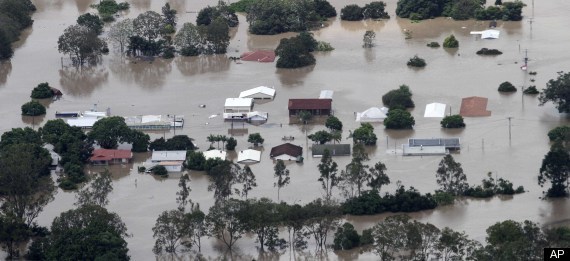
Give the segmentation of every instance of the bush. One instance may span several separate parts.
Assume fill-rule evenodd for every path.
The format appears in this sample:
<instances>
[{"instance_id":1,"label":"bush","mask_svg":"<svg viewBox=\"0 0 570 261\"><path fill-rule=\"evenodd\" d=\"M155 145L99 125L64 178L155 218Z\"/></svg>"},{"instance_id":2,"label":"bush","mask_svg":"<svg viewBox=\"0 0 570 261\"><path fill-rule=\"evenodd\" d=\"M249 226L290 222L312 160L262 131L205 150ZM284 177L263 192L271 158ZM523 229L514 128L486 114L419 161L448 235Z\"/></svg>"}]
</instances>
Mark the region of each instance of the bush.
<instances>
[{"instance_id":1,"label":"bush","mask_svg":"<svg viewBox=\"0 0 570 261\"><path fill-rule=\"evenodd\" d=\"M340 227L338 227L336 232L334 235L334 239L333 250L349 250L354 248L360 246L360 237L352 224L346 222Z\"/></svg>"},{"instance_id":2,"label":"bush","mask_svg":"<svg viewBox=\"0 0 570 261\"><path fill-rule=\"evenodd\" d=\"M168 47L165 47L162 54L162 58L167 59L171 59L175 57L174 52L175 52L174 47L170 46L166 46Z\"/></svg>"},{"instance_id":3,"label":"bush","mask_svg":"<svg viewBox=\"0 0 570 261\"><path fill-rule=\"evenodd\" d=\"M27 116L37 116L46 114L46 109L43 105L36 101L30 101L21 106L21 109L22 115Z\"/></svg>"},{"instance_id":4,"label":"bush","mask_svg":"<svg viewBox=\"0 0 570 261\"><path fill-rule=\"evenodd\" d=\"M258 133L253 133L248 136L248 142L252 143L255 145L253 146L258 146L258 144L263 144L264 140L260 134Z\"/></svg>"},{"instance_id":5,"label":"bush","mask_svg":"<svg viewBox=\"0 0 570 261\"><path fill-rule=\"evenodd\" d=\"M418 21L423 20L423 16L417 13L412 13L409 15L409 19L413 21Z\"/></svg>"},{"instance_id":6,"label":"bush","mask_svg":"<svg viewBox=\"0 0 570 261\"><path fill-rule=\"evenodd\" d=\"M206 159L202 152L192 151L187 152L187 156L185 164L185 168L192 170L201 171L203 171L205 167L206 161Z\"/></svg>"},{"instance_id":7,"label":"bush","mask_svg":"<svg viewBox=\"0 0 570 261\"><path fill-rule=\"evenodd\" d=\"M444 39L443 46L445 48L457 48L459 47L459 43L458 41L453 34Z\"/></svg>"},{"instance_id":8,"label":"bush","mask_svg":"<svg viewBox=\"0 0 570 261\"><path fill-rule=\"evenodd\" d=\"M50 98L54 96L53 92L51 89L51 88L47 82L43 83L41 83L34 88L31 93L31 98L37 99L41 99Z\"/></svg>"},{"instance_id":9,"label":"bush","mask_svg":"<svg viewBox=\"0 0 570 261\"><path fill-rule=\"evenodd\" d=\"M328 51L332 51L335 49L330 45L332 44L322 41L318 41L318 42L317 46L316 51L321 51L325 52Z\"/></svg>"},{"instance_id":10,"label":"bush","mask_svg":"<svg viewBox=\"0 0 570 261\"><path fill-rule=\"evenodd\" d=\"M427 44L428 47L435 48L439 48L440 46L441 45L437 42L431 42Z\"/></svg>"},{"instance_id":11,"label":"bush","mask_svg":"<svg viewBox=\"0 0 570 261\"><path fill-rule=\"evenodd\" d=\"M463 128L467 125L465 125L463 117L460 115L450 115L452 116L448 116L444 117L440 123L442 128Z\"/></svg>"},{"instance_id":12,"label":"bush","mask_svg":"<svg viewBox=\"0 0 570 261\"><path fill-rule=\"evenodd\" d=\"M410 59L407 63L408 66L422 68L426 66L427 64L424 59L421 58L416 55L414 57L410 58Z\"/></svg>"},{"instance_id":13,"label":"bush","mask_svg":"<svg viewBox=\"0 0 570 261\"><path fill-rule=\"evenodd\" d=\"M137 171L139 172L137 173L142 173L146 172L146 167L142 166L138 166Z\"/></svg>"},{"instance_id":14,"label":"bush","mask_svg":"<svg viewBox=\"0 0 570 261\"><path fill-rule=\"evenodd\" d=\"M386 4L384 2L380 1L375 1L365 5L363 9L362 8L363 12L364 19L389 19L390 17L386 11L385 12L385 8Z\"/></svg>"},{"instance_id":15,"label":"bush","mask_svg":"<svg viewBox=\"0 0 570 261\"><path fill-rule=\"evenodd\" d=\"M226 146L227 151L228 150L231 151L235 150L235 148L237 145L237 140L235 138L231 137L227 140L225 147Z\"/></svg>"},{"instance_id":16,"label":"bush","mask_svg":"<svg viewBox=\"0 0 570 261\"><path fill-rule=\"evenodd\" d=\"M436 191L434 197L434 199L437 203L440 206L453 204L455 197L453 194L447 192L441 191Z\"/></svg>"},{"instance_id":17,"label":"bush","mask_svg":"<svg viewBox=\"0 0 570 261\"><path fill-rule=\"evenodd\" d=\"M356 143L361 143L368 146L372 145L376 145L377 139L376 135L375 135L373 126L369 123L361 123L361 127L357 128L352 134L353 141L356 145Z\"/></svg>"},{"instance_id":18,"label":"bush","mask_svg":"<svg viewBox=\"0 0 570 261\"><path fill-rule=\"evenodd\" d=\"M550 141L553 142L557 140L566 141L570 141L570 126L559 126L553 129L548 132L548 136Z\"/></svg>"},{"instance_id":19,"label":"bush","mask_svg":"<svg viewBox=\"0 0 570 261\"><path fill-rule=\"evenodd\" d=\"M77 184L73 182L66 178L62 178L64 179L60 180L59 185L58 185L61 189L66 190L73 190L77 189Z\"/></svg>"},{"instance_id":20,"label":"bush","mask_svg":"<svg viewBox=\"0 0 570 261\"><path fill-rule=\"evenodd\" d=\"M364 19L363 10L362 8L355 4L350 4L352 5L348 5L341 9L341 20L352 21L359 21Z\"/></svg>"},{"instance_id":21,"label":"bush","mask_svg":"<svg viewBox=\"0 0 570 261\"><path fill-rule=\"evenodd\" d=\"M491 49L483 48L476 52L476 54L481 55L501 55L502 53L502 52L496 49Z\"/></svg>"},{"instance_id":22,"label":"bush","mask_svg":"<svg viewBox=\"0 0 570 261\"><path fill-rule=\"evenodd\" d=\"M530 86L526 88L523 92L525 94L532 95L539 94L539 92L536 87L536 86L532 85L534 86Z\"/></svg>"},{"instance_id":23,"label":"bush","mask_svg":"<svg viewBox=\"0 0 570 261\"><path fill-rule=\"evenodd\" d=\"M415 107L415 105L411 98L412 94L407 85L400 85L399 89L391 90L389 92L382 96L382 101L385 106L392 109L398 106L402 108L411 108Z\"/></svg>"},{"instance_id":24,"label":"bush","mask_svg":"<svg viewBox=\"0 0 570 261\"><path fill-rule=\"evenodd\" d=\"M501 92L516 92L517 90L517 89L514 85L507 81L502 83L501 83L499 87L498 86L498 91Z\"/></svg>"},{"instance_id":25,"label":"bush","mask_svg":"<svg viewBox=\"0 0 570 261\"><path fill-rule=\"evenodd\" d=\"M157 166L152 167L151 172L152 174L164 177L167 176L168 176L168 172L166 168L164 166L160 165L155 165Z\"/></svg>"},{"instance_id":26,"label":"bush","mask_svg":"<svg viewBox=\"0 0 570 261\"><path fill-rule=\"evenodd\" d=\"M414 118L408 111L400 109L391 109L388 113L387 117L384 121L384 126L385 124L386 129L412 129L415 124L415 120Z\"/></svg>"},{"instance_id":27,"label":"bush","mask_svg":"<svg viewBox=\"0 0 570 261\"><path fill-rule=\"evenodd\" d=\"M344 214L359 215L371 215L386 212L414 212L428 209L432 209L436 207L437 203L432 195L428 193L424 195L420 194L415 188L411 187L407 191L404 186L400 186L393 195L386 193L384 197L380 196L377 190L366 191L361 194L361 196L349 199L342 204L341 207Z\"/></svg>"}]
</instances>

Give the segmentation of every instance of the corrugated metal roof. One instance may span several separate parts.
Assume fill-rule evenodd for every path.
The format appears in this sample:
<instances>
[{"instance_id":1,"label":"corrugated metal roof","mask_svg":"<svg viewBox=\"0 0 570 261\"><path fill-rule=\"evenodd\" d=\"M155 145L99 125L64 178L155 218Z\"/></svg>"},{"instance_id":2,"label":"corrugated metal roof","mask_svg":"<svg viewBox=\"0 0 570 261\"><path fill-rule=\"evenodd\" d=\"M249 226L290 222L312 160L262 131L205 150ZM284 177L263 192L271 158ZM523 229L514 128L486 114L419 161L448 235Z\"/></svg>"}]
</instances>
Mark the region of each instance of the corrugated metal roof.
<instances>
[{"instance_id":1,"label":"corrugated metal roof","mask_svg":"<svg viewBox=\"0 0 570 261\"><path fill-rule=\"evenodd\" d=\"M251 98L227 98L225 102L225 107L251 107L253 103L253 99Z\"/></svg>"},{"instance_id":2,"label":"corrugated metal roof","mask_svg":"<svg viewBox=\"0 0 570 261\"><path fill-rule=\"evenodd\" d=\"M256 150L250 149L246 149L248 150L243 150L238 153L238 157L237 162L240 163L252 163L259 162L261 158L261 152Z\"/></svg>"},{"instance_id":3,"label":"corrugated metal roof","mask_svg":"<svg viewBox=\"0 0 570 261\"><path fill-rule=\"evenodd\" d=\"M289 99L288 108L288 109L307 110L322 109L326 109L330 110L332 106L332 99Z\"/></svg>"},{"instance_id":4,"label":"corrugated metal roof","mask_svg":"<svg viewBox=\"0 0 570 261\"><path fill-rule=\"evenodd\" d=\"M254 98L256 97L250 97L253 96L260 94L264 95L269 96L272 98L274 97L276 92L275 89L264 86L260 86L244 91L242 91L239 96L239 98Z\"/></svg>"},{"instance_id":5,"label":"corrugated metal roof","mask_svg":"<svg viewBox=\"0 0 570 261\"><path fill-rule=\"evenodd\" d=\"M182 161L186 160L186 151L153 151L152 155L151 160L155 162L158 161Z\"/></svg>"}]
</instances>

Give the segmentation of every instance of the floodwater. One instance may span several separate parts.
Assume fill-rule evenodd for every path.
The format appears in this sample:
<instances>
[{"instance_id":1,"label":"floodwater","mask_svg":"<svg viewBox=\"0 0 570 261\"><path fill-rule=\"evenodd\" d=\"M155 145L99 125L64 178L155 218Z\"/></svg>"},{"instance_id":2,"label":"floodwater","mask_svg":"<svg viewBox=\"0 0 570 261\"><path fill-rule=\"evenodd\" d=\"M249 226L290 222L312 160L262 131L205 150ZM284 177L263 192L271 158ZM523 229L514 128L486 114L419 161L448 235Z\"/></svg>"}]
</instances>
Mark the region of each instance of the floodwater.
<instances>
[{"instance_id":1,"label":"floodwater","mask_svg":"<svg viewBox=\"0 0 570 261\"><path fill-rule=\"evenodd\" d=\"M488 172L513 182L515 186L523 185L528 192L520 195L482 200L465 200L454 205L411 214L420 221L465 232L475 239L484 241L486 228L496 222L508 219L519 221L530 220L544 225L566 223L570 214L569 200L541 200L542 190L537 184L537 174L543 157L550 147L546 133L553 127L569 123L568 116L558 113L551 103L539 108L536 96L522 96L521 91L511 95L500 95L496 89L501 82L510 81L517 87L533 85L541 88L561 70L568 70L570 58L567 45L570 39L566 29L570 19L565 13L570 7L570 2L564 0L536 1L534 9L529 0L523 14L525 19L519 22L499 22L500 40L481 40L468 33L486 28L488 22L453 21L442 18L417 23L395 18L396 0L386 1L391 20L383 21L345 22L336 17L314 35L318 40L330 42L336 49L329 53L316 53L316 66L292 70L275 69L275 65L250 62L234 63L226 58L257 48L275 48L281 38L293 35L257 36L248 34L245 17L240 15L240 26L232 31L232 39L227 55L132 62L114 53L104 57L101 65L80 69L62 66L61 54L57 53L57 38L82 13L92 11L89 6L96 0L37 0L34 26L23 33L11 61L0 64L1 133L16 127L32 126L36 128L54 117L55 111L90 109L96 103L100 109L110 107L113 115L170 114L185 115L187 125L175 133L190 135L201 149L209 147L206 138L209 134L227 134L232 125L209 115L222 113L224 98L237 97L240 91L261 85L274 86L278 92L274 101L254 106L256 110L269 112L270 120L262 126L237 123L232 127L239 130L237 150L249 148L246 133L259 132L265 139L262 149L262 162L250 166L256 175L258 187L251 191L250 197L268 197L276 201L277 193L273 185L273 162L268 158L271 147L281 144L283 135L296 137L293 143L303 146L305 157L304 164L286 163L291 172L291 183L281 190L281 199L291 203L307 203L322 195L316 166L320 161L310 156L306 134L325 128L319 124L304 126L289 123L287 104L289 98L317 97L322 89L334 90L333 110L344 124L344 138L359 125L354 121L354 112L381 105L381 95L403 84L410 86L417 107L411 112L417 121L413 131L385 131L381 124L374 124L378 142L376 147L369 148L371 166L378 161L384 162L393 183L382 191L393 191L397 180L424 193L432 192L437 188L435 173L441 157L403 157L386 152L411 138L460 137L463 150L454 156L462 165L470 183L478 185ZM114 188L108 208L121 216L132 235L127 241L133 260L152 260L152 228L159 213L175 208L178 175L162 180L135 171L148 158L150 153L136 154L133 164L110 167L114 177ZM438 119L422 117L426 103L439 102L449 104L453 113L457 113L462 97L481 96L489 98L490 117L467 118L465 130L441 130ZM46 117L27 118L20 116L20 106L28 100L31 89L39 83L46 82L64 92L63 99L50 103ZM59 213L73 208L74 193L60 191L37 220L40 225L48 226ZM206 210L213 204L212 193L207 191L208 179L202 172L189 172L192 179L192 200ZM169 0L170 5L179 11L179 23L195 21L196 11L207 5L215 5L216 1ZM131 9L126 16L132 18L147 10L159 11L164 1L130 0ZM238 241L240 259L255 258L267 259L280 257L258 257L253 237L246 237ZM427 48L426 42L441 41L452 32L461 44L457 51ZM387 215L347 217L359 230L370 227ZM224 253L214 239L204 239L203 253L211 258ZM336 254L329 252L328 259L376 259L373 255L354 252ZM376 31L376 48L362 49L362 36L366 30ZM414 70L404 65L415 53L429 63L424 69ZM496 57L480 57L474 53L483 47L500 49L504 54ZM539 72L536 76L527 75L519 68L528 48L529 70ZM171 132L151 133L152 138L174 136ZM350 161L350 157L335 158L341 168ZM350 2L333 0L337 11ZM508 117L512 117L512 139L510 142ZM405 40L404 30L411 30L412 39ZM289 253L285 253L280 259L290 259ZM362 6L368 1L355 1ZM528 20L534 14L533 24Z\"/></svg>"}]
</instances>

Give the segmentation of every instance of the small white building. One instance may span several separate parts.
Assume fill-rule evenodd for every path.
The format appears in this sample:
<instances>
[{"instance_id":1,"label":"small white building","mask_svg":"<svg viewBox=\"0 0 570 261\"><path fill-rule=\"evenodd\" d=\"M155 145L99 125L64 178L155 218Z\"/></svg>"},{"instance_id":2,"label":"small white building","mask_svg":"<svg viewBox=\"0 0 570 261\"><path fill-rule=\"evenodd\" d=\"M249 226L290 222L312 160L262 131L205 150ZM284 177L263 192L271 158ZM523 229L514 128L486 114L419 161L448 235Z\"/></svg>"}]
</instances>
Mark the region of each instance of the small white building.
<instances>
[{"instance_id":1,"label":"small white building","mask_svg":"<svg viewBox=\"0 0 570 261\"><path fill-rule=\"evenodd\" d=\"M96 122L100 119L99 118L93 117L81 117L77 118L72 118L67 120L68 125L72 126L73 127L79 127L85 129L91 129L95 123Z\"/></svg>"},{"instance_id":2,"label":"small white building","mask_svg":"<svg viewBox=\"0 0 570 261\"><path fill-rule=\"evenodd\" d=\"M182 171L183 164L186 159L186 151L153 151L151 159L152 162L163 166L170 172L178 172Z\"/></svg>"},{"instance_id":3,"label":"small white building","mask_svg":"<svg viewBox=\"0 0 570 261\"><path fill-rule=\"evenodd\" d=\"M359 122L383 122L383 120L387 117L386 112L387 114L387 109L383 110L384 108L381 109L377 107L372 107L362 112L357 113L356 117L356 121Z\"/></svg>"},{"instance_id":4,"label":"small white building","mask_svg":"<svg viewBox=\"0 0 570 261\"><path fill-rule=\"evenodd\" d=\"M260 162L261 156L261 152L256 150L250 149L246 149L248 150L243 150L238 153L238 157L237 162L240 163L256 163Z\"/></svg>"},{"instance_id":5,"label":"small white building","mask_svg":"<svg viewBox=\"0 0 570 261\"><path fill-rule=\"evenodd\" d=\"M263 99L273 99L275 95L276 91L275 89L268 87L264 86L260 86L244 91L242 91L239 96L239 98L244 98Z\"/></svg>"},{"instance_id":6,"label":"small white building","mask_svg":"<svg viewBox=\"0 0 570 261\"><path fill-rule=\"evenodd\" d=\"M473 35L481 35L481 39L498 39L500 35L500 30L490 29L489 30L481 31L471 31L470 34Z\"/></svg>"},{"instance_id":7,"label":"small white building","mask_svg":"<svg viewBox=\"0 0 570 261\"><path fill-rule=\"evenodd\" d=\"M426 105L425 114L424 112L424 117L430 117L439 118L443 118L445 115L446 104L438 103L431 103Z\"/></svg>"},{"instance_id":8,"label":"small white building","mask_svg":"<svg viewBox=\"0 0 570 261\"><path fill-rule=\"evenodd\" d=\"M252 111L253 105L253 99L251 98L227 98L225 102L224 108L224 112L227 113L247 113Z\"/></svg>"},{"instance_id":9,"label":"small white building","mask_svg":"<svg viewBox=\"0 0 570 261\"><path fill-rule=\"evenodd\" d=\"M251 112L247 113L247 119L250 121L267 121L268 117L268 113L266 112L252 111L254 112Z\"/></svg>"},{"instance_id":10,"label":"small white building","mask_svg":"<svg viewBox=\"0 0 570 261\"><path fill-rule=\"evenodd\" d=\"M217 150L213 149L215 150L211 150L203 152L203 154L206 160L208 159L212 159L219 158L223 160L225 160L227 156L227 152L221 150Z\"/></svg>"},{"instance_id":11,"label":"small white building","mask_svg":"<svg viewBox=\"0 0 570 261\"><path fill-rule=\"evenodd\" d=\"M330 90L321 90L319 97L319 99L333 99L334 91Z\"/></svg>"}]
</instances>

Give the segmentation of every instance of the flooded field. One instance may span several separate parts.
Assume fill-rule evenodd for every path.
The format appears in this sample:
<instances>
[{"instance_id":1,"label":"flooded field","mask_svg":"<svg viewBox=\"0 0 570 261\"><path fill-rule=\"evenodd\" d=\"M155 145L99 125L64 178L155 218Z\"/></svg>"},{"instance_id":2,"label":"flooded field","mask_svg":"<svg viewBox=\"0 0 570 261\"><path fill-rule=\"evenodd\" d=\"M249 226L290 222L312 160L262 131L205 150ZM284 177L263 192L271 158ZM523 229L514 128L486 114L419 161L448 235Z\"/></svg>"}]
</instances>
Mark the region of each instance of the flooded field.
<instances>
[{"instance_id":1,"label":"flooded field","mask_svg":"<svg viewBox=\"0 0 570 261\"><path fill-rule=\"evenodd\" d=\"M523 96L520 87L534 85L541 90L547 81L557 76L556 72L570 69L570 54L568 50L570 17L566 15L570 2L564 0L536 1L534 11L530 0L523 12L525 19L519 22L499 22L500 38L496 40L482 40L468 33L485 29L489 22L456 21L440 18L414 24L395 15L396 0L387 0L387 9L392 18L385 21L346 22L337 17L314 35L317 40L329 42L336 49L329 53L316 53L316 66L292 70L275 69L275 63L231 62L227 56L239 56L242 52L263 48L275 48L281 38L293 35L257 36L248 34L245 16L239 15L241 25L232 32L232 40L227 55L133 62L113 52L104 58L101 65L81 69L62 67L61 56L57 50L57 39L66 27L74 23L79 14L94 11L88 6L96 0L37 0L34 26L23 33L11 62L0 63L0 133L15 127L32 126L36 128L54 117L55 111L89 110L96 103L101 110L110 106L112 115L173 114L186 116L186 126L175 133L189 135L202 150L208 147L207 136L211 134L228 134L231 124L209 115L222 113L225 98L238 96L240 91L261 85L274 86L278 93L273 101L256 105L254 109L269 112L269 122L260 126L238 123L233 126L249 133L260 132L264 139L261 162L250 166L256 175L258 186L250 193L250 197L267 197L277 201L277 192L273 185L273 162L269 158L269 149L282 143L281 136L295 136L294 144L303 146L305 158L304 164L286 163L291 172L291 184L281 190L281 199L291 203L307 203L322 195L317 168L319 160L311 157L305 134L324 129L323 125L298 125L289 123L287 104L289 98L317 98L321 89L334 90L333 112L344 124L343 139L359 125L355 121L354 113L381 104L381 95L403 84L410 85L416 107L411 113L417 122L413 131L386 131L381 124L374 124L378 145L369 149L371 165L378 161L385 162L392 184L383 191L393 191L397 180L424 193L432 192L437 188L435 173L441 157L404 157L386 152L411 138L460 137L462 142L462 151L453 157L462 164L470 184L478 184L488 172L511 181L516 186L523 185L528 192L514 197L498 197L486 200L465 200L454 205L411 214L417 220L466 232L473 238L484 242L486 227L508 218L517 221L530 220L544 225L569 222L570 204L568 200L541 200L542 190L537 184L538 169L549 146L546 134L551 128L570 122L567 115L559 114L551 103L539 108L536 96ZM152 260L152 227L160 212L176 208L175 196L179 176L173 175L164 180L136 172L136 168L149 157L150 153L136 154L134 164L110 167L114 177L114 188L108 208L120 215L133 236L127 240L132 260ZM465 130L448 131L440 128L439 118L423 118L425 105L434 102L449 104L454 114L458 112L462 97L483 96L489 99L488 108L492 113L491 117L467 118ZM63 91L63 99L48 104L46 117L26 118L20 115L20 106L29 100L30 90L43 81ZM60 212L73 208L74 193L60 191L38 219L39 225L48 226ZM206 210L213 204L213 193L207 192L208 178L201 172L190 172L192 183L191 199ZM170 5L179 12L178 25L195 20L197 11L208 5L216 5L216 1L169 0ZM132 8L126 16L133 17L147 10L159 11L165 1L129 0ZM425 47L427 42L441 41L450 34L455 34L461 45L456 52ZM359 230L370 227L384 218L384 215L346 218ZM247 237L238 241L239 253L258 259L253 239ZM202 250L205 256L216 257L223 253L214 239L206 239ZM330 252L329 259L375 259L373 255L351 252L338 255ZM376 48L362 49L362 36L366 30L376 31ZM417 54L429 64L424 69L414 70L406 67L406 60ZM520 90L511 96L499 94L496 89L502 81L510 81ZM479 56L474 53L483 47L500 49L504 54L493 58ZM519 69L528 49L529 70L539 72L531 77ZM237 136L237 150L248 149L247 135ZM337 12L352 1L332 0ZM152 138L174 136L173 131L151 133ZM335 157L341 169L350 161L350 157ZM510 142L508 117L512 117L512 139ZM404 30L411 30L412 39L405 40ZM289 252L280 258L289 260ZM534 12L533 24L528 20ZM358 0L359 5L369 2ZM101 171L94 167L89 171Z\"/></svg>"}]
</instances>

